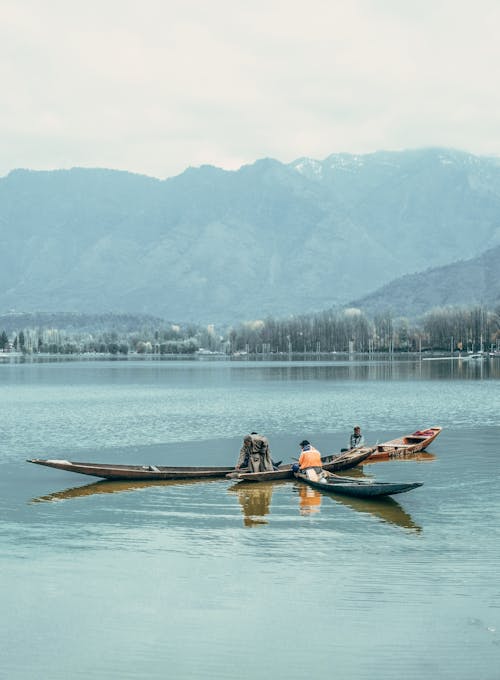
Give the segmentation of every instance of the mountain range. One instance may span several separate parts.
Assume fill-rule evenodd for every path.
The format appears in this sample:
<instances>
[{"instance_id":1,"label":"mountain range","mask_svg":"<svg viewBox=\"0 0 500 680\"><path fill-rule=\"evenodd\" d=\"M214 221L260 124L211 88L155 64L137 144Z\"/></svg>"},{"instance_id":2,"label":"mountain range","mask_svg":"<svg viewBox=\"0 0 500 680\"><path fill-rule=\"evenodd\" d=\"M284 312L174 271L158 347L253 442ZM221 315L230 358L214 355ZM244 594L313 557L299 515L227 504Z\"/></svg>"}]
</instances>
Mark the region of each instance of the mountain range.
<instances>
[{"instance_id":1,"label":"mountain range","mask_svg":"<svg viewBox=\"0 0 500 680\"><path fill-rule=\"evenodd\" d=\"M361 155L334 154L322 161L303 158L288 164L266 158L232 172L209 166L190 168L178 176L164 180L114 170L77 168L51 171L14 170L0 180L0 310L143 313L181 321L222 322L315 311L356 301L366 305L392 304L408 316L452 300L465 305L480 293L473 271L481 277L485 266L494 278L500 240L500 160L443 148ZM402 292L407 284L414 295Z\"/></svg>"}]
</instances>

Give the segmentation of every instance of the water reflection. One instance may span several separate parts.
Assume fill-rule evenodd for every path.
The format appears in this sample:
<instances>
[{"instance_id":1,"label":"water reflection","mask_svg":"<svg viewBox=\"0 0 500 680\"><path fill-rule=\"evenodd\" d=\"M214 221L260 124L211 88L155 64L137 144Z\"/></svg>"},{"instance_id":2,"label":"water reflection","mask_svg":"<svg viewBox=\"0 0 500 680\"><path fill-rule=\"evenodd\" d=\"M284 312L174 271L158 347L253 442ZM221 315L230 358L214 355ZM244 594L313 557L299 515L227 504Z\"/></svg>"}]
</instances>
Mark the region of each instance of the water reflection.
<instances>
[{"instance_id":1,"label":"water reflection","mask_svg":"<svg viewBox=\"0 0 500 680\"><path fill-rule=\"evenodd\" d=\"M311 515L319 512L320 510L322 495L320 491L304 484L300 484L298 492L299 492L299 511L301 515Z\"/></svg>"},{"instance_id":2,"label":"water reflection","mask_svg":"<svg viewBox=\"0 0 500 680\"><path fill-rule=\"evenodd\" d=\"M367 513L388 523L391 524L420 533L422 529L403 508L398 502L391 498L382 498L378 500L360 499L343 496L336 496L335 501L347 506L360 513Z\"/></svg>"},{"instance_id":3,"label":"water reflection","mask_svg":"<svg viewBox=\"0 0 500 680\"><path fill-rule=\"evenodd\" d=\"M239 483L228 488L228 492L237 494L244 518L244 526L249 527L263 525L270 523L265 518L268 514L269 516L273 490L276 485L283 484L283 482L261 482L257 483Z\"/></svg>"},{"instance_id":4,"label":"water reflection","mask_svg":"<svg viewBox=\"0 0 500 680\"><path fill-rule=\"evenodd\" d=\"M82 486L74 487L34 498L30 501L34 503L60 501L91 496L99 494L126 492L135 491L141 489L162 486L160 487L192 485L202 483L217 483L221 480L213 480L201 479L191 480L188 479L184 480L123 481L108 481L104 480Z\"/></svg>"},{"instance_id":5,"label":"water reflection","mask_svg":"<svg viewBox=\"0 0 500 680\"><path fill-rule=\"evenodd\" d=\"M299 513L303 516L312 516L321 512L323 498L327 498L334 503L339 503L357 512L370 515L384 522L418 533L422 531L422 527L415 523L410 514L406 512L400 504L392 498L370 499L360 499L342 496L333 497L329 494L299 482L291 483L287 481L270 481L257 483L238 483L228 488L229 493L236 494L242 510L244 526L249 527L268 525L271 514L271 505L273 490L279 487L288 486L291 492L297 494ZM352 476L360 477L367 477L359 470L354 470Z\"/></svg>"},{"instance_id":6,"label":"water reflection","mask_svg":"<svg viewBox=\"0 0 500 680\"><path fill-rule=\"evenodd\" d=\"M364 467L360 466L346 470L342 471L335 472L334 474L338 476L344 477L363 478L367 479L372 477L372 474L369 473L367 474Z\"/></svg>"},{"instance_id":7,"label":"water reflection","mask_svg":"<svg viewBox=\"0 0 500 680\"><path fill-rule=\"evenodd\" d=\"M445 379L474 380L489 378L496 379L500 377L500 360L472 361L455 357L445 357L421 358L414 356L406 358L400 356L396 359L390 360L385 357L370 359L359 357L353 361L333 359L317 362L312 361L268 362L248 362L243 366L233 366L234 375L241 375L244 370L249 379L280 380L284 382L303 381L347 380L360 381L405 381L410 379L439 380ZM248 376L248 368L253 366L261 369L254 375Z\"/></svg>"},{"instance_id":8,"label":"water reflection","mask_svg":"<svg viewBox=\"0 0 500 680\"><path fill-rule=\"evenodd\" d=\"M319 512L323 496L324 497L348 507L357 512L369 514L385 522L419 533L423 529L414 522L411 516L404 510L400 504L393 499L388 497L377 499L361 499L339 495L334 498L328 493L324 493L305 484L301 483L297 483L293 490L299 494L299 510L301 515L310 515ZM360 477L363 475L355 475Z\"/></svg>"},{"instance_id":9,"label":"water reflection","mask_svg":"<svg viewBox=\"0 0 500 680\"><path fill-rule=\"evenodd\" d=\"M369 459L360 463L360 466L363 466L375 464L386 464L392 462L410 462L427 463L436 460L436 455L428 452L418 452L416 453L411 453L405 454L403 453L389 459Z\"/></svg>"}]
</instances>

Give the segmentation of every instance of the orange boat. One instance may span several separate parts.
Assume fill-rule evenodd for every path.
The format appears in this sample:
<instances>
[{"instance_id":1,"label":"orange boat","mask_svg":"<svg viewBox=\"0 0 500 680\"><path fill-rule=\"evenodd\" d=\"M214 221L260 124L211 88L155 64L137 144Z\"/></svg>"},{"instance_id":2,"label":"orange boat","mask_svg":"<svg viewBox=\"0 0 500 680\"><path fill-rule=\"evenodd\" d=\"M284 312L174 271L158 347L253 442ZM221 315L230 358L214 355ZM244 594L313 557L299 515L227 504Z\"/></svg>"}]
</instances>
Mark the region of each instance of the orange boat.
<instances>
[{"instance_id":1,"label":"orange boat","mask_svg":"<svg viewBox=\"0 0 500 680\"><path fill-rule=\"evenodd\" d=\"M442 430L442 427L431 427L423 430L418 430L411 434L382 443L375 446L375 451L366 459L359 464L363 465L378 461L403 457L423 451L435 440Z\"/></svg>"}]
</instances>

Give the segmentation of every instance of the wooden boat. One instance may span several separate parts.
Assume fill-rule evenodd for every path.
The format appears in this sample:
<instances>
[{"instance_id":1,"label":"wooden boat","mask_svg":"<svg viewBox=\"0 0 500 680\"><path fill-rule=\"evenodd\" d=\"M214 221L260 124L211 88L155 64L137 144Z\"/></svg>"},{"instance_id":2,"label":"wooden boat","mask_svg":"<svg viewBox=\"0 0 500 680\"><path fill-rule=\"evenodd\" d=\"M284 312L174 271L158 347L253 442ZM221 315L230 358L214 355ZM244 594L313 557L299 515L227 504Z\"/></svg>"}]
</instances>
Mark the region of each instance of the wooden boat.
<instances>
[{"instance_id":1,"label":"wooden boat","mask_svg":"<svg viewBox=\"0 0 500 680\"><path fill-rule=\"evenodd\" d=\"M175 467L148 465L125 465L75 462L64 460L29 459L27 462L63 470L110 480L142 480L146 481L157 480L224 478L230 471L234 471L234 467Z\"/></svg>"},{"instance_id":2,"label":"wooden boat","mask_svg":"<svg viewBox=\"0 0 500 680\"><path fill-rule=\"evenodd\" d=\"M322 457L323 469L331 472L349 469L356 466L369 457L374 450L374 447L363 447L354 449L339 454ZM225 475L230 479L240 482L260 482L277 480L282 479L293 478L293 472L291 464L280 465L277 470L253 473L238 471L233 471Z\"/></svg>"},{"instance_id":3,"label":"wooden boat","mask_svg":"<svg viewBox=\"0 0 500 680\"><path fill-rule=\"evenodd\" d=\"M389 496L409 491L418 487L422 486L422 482L405 483L385 482L377 482L376 480L345 477L329 474L320 476L315 474L313 479L304 472L296 472L295 477L300 480L317 489L342 495L351 496L359 498L369 498Z\"/></svg>"},{"instance_id":4,"label":"wooden boat","mask_svg":"<svg viewBox=\"0 0 500 680\"><path fill-rule=\"evenodd\" d=\"M386 460L405 456L423 451L435 440L442 430L442 427L431 427L424 430L418 430L411 434L376 445L373 453L361 464L367 464L381 460Z\"/></svg>"}]
</instances>

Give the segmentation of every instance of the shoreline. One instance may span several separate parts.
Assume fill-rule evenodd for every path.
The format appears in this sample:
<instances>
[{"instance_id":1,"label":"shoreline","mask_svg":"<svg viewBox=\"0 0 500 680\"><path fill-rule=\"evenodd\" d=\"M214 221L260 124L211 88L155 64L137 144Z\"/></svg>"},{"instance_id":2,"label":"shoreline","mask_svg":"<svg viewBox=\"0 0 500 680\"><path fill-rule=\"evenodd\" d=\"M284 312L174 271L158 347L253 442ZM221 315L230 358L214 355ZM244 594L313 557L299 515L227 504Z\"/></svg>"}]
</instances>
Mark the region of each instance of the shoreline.
<instances>
[{"instance_id":1,"label":"shoreline","mask_svg":"<svg viewBox=\"0 0 500 680\"><path fill-rule=\"evenodd\" d=\"M14 363L22 363L52 360L53 361L101 361L105 360L122 361L190 361L215 362L226 361L242 363L248 362L277 361L293 363L299 361L314 361L331 363L351 361L399 361L397 362L440 360L470 361L471 357L467 354L455 355L444 352L361 352L309 353L295 352L291 353L233 354L214 353L210 354L191 354L128 353L124 354L102 353L75 353L69 354L0 352L0 365L7 362ZM497 358L486 354L479 359L486 360Z\"/></svg>"}]
</instances>

